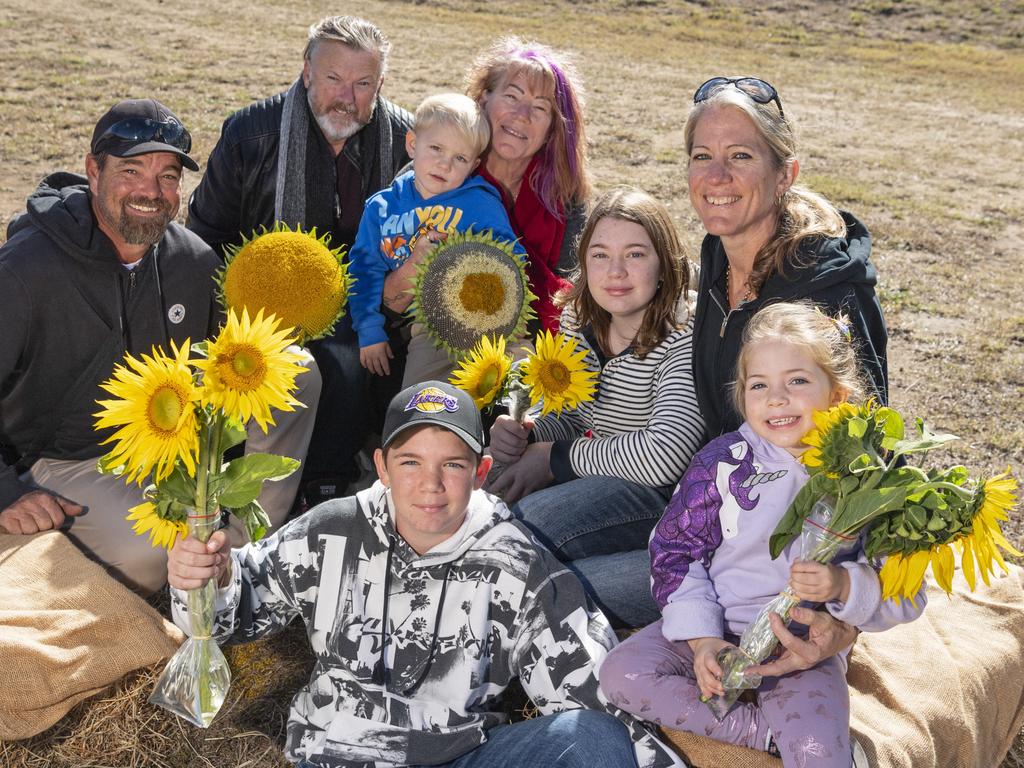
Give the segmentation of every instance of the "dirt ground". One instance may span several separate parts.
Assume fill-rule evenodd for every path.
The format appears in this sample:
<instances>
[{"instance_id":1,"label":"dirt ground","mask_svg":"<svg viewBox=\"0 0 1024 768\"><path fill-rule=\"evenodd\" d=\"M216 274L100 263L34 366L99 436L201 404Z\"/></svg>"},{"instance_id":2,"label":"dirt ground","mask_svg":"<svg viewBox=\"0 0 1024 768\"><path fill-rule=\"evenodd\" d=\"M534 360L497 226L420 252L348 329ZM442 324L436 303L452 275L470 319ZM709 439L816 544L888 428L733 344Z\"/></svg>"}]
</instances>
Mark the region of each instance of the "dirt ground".
<instances>
[{"instance_id":1,"label":"dirt ground","mask_svg":"<svg viewBox=\"0 0 1024 768\"><path fill-rule=\"evenodd\" d=\"M682 128L695 86L715 74L756 74L775 84L801 138L801 180L857 214L871 228L882 302L890 329L889 365L893 405L963 439L946 455L980 472L1024 471L1024 420L1019 402L1024 389L1024 200L1024 3L926 0L753 0L685 2L666 0L510 0L500 4L450 0L435 3L366 1L357 10L386 30L395 46L384 92L407 108L433 92L460 89L465 68L486 41L511 32L573 51L587 86L591 169L598 191L620 183L640 185L667 203L694 255L703 233L688 204ZM56 169L81 170L94 120L112 103L124 97L155 96L171 106L191 129L201 165L216 141L223 118L251 101L284 90L298 74L307 26L321 16L346 9L322 2L110 0L37 0L26 5L0 0L0 226L23 208L25 198L45 174ZM1010 540L1024 547L1024 525L1019 518L1009 526ZM199 174L187 174L186 192L198 182Z\"/></svg>"}]
</instances>

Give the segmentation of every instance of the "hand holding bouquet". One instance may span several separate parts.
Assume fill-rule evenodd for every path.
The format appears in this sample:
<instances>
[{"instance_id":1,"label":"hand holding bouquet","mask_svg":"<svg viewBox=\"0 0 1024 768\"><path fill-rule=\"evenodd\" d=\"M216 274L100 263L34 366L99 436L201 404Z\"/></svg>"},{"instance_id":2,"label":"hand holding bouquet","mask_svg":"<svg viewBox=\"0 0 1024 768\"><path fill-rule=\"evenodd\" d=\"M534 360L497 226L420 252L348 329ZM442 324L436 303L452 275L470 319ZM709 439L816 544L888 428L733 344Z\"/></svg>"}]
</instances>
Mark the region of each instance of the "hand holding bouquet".
<instances>
[{"instance_id":1,"label":"hand holding bouquet","mask_svg":"<svg viewBox=\"0 0 1024 768\"><path fill-rule=\"evenodd\" d=\"M954 549L960 554L966 579L973 590L978 571L987 585L994 563L1007 570L1000 550L1020 555L1003 536L1000 526L1016 503L1016 481L1006 473L985 479L971 478L963 466L928 470L902 464L904 457L927 452L957 439L954 435L932 433L920 419L916 423L916 436L906 437L903 418L896 411L870 401L860 407L845 403L815 414L815 428L803 439L810 447L801 458L811 475L770 538L769 546L773 559L799 535L803 559L825 564L865 532L865 554L870 558L887 558L880 572L883 599L913 599L921 588L927 567L931 564L937 583L948 593L952 588ZM744 689L758 686L760 679L744 675L745 669L765 661L778 644L767 618L775 612L788 622L790 610L800 601L789 588L770 602L744 632L739 647L724 649L719 658L725 695L708 699L708 706L721 719Z\"/></svg>"},{"instance_id":2,"label":"hand holding bouquet","mask_svg":"<svg viewBox=\"0 0 1024 768\"><path fill-rule=\"evenodd\" d=\"M489 408L502 399L508 404L511 416L521 423L530 405L542 404L541 414L560 413L593 399L597 374L587 369L584 362L585 351L577 349L576 342L560 333L554 335L543 330L535 339L534 350L524 361L514 365L511 355L505 352L505 338L481 338L449 380L451 384L467 391L481 410Z\"/></svg>"}]
</instances>

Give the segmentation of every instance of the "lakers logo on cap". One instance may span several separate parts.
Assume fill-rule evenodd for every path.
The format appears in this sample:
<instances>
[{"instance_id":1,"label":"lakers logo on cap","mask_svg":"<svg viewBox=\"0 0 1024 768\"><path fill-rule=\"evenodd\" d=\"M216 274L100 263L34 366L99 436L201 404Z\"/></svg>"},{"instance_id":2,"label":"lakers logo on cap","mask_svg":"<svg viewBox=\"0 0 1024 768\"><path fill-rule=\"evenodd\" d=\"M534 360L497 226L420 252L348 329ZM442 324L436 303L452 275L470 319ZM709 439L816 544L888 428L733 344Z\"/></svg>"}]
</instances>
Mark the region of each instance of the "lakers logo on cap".
<instances>
[{"instance_id":1,"label":"lakers logo on cap","mask_svg":"<svg viewBox=\"0 0 1024 768\"><path fill-rule=\"evenodd\" d=\"M452 413L456 412L459 407L457 399L447 394L437 387L425 387L414 394L403 410L408 411L415 410L425 413L435 413L443 410Z\"/></svg>"}]
</instances>

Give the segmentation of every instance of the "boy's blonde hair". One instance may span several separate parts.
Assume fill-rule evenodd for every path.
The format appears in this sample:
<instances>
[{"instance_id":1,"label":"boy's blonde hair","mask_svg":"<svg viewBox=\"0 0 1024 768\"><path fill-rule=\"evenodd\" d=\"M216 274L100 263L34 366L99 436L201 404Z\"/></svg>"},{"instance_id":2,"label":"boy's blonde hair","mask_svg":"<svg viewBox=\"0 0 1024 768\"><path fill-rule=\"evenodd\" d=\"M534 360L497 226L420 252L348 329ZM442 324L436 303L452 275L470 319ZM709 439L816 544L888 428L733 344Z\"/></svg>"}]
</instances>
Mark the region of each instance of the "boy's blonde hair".
<instances>
[{"instance_id":1,"label":"boy's blonde hair","mask_svg":"<svg viewBox=\"0 0 1024 768\"><path fill-rule=\"evenodd\" d=\"M456 128L474 149L474 160L480 157L486 149L490 140L490 127L487 119L475 101L464 95L456 93L443 93L428 97L421 102L415 112L413 130L417 134L433 126L442 125Z\"/></svg>"},{"instance_id":2,"label":"boy's blonde hair","mask_svg":"<svg viewBox=\"0 0 1024 768\"><path fill-rule=\"evenodd\" d=\"M828 377L833 391L844 390L848 400L858 401L864 398L866 390L862 373L859 366L847 316L841 313L834 318L824 313L809 301L773 303L759 310L749 321L744 329L742 347L736 364L736 380L732 386L733 404L739 414L745 418L744 396L746 388L748 352L755 344L767 341L778 341L802 347Z\"/></svg>"}]
</instances>

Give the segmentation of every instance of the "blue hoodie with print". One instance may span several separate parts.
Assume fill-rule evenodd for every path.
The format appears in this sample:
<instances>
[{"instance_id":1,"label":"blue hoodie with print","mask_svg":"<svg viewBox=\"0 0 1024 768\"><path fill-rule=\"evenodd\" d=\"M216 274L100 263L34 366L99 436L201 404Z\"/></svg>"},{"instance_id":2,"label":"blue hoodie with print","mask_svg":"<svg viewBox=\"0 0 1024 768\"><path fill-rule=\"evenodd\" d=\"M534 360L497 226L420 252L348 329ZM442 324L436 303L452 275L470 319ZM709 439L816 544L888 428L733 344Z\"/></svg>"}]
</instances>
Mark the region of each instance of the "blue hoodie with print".
<instances>
[{"instance_id":1,"label":"blue hoodie with print","mask_svg":"<svg viewBox=\"0 0 1024 768\"><path fill-rule=\"evenodd\" d=\"M490 231L495 240L515 241L516 237L497 189L479 176L470 176L459 188L424 199L415 188L413 170L396 178L390 187L375 194L367 201L350 255L350 272L356 280L349 306L361 348L388 340L384 317L380 309L386 274L400 267L411 255L417 239L428 230L435 229L443 232ZM517 241L513 250L526 259L525 251Z\"/></svg>"}]
</instances>

